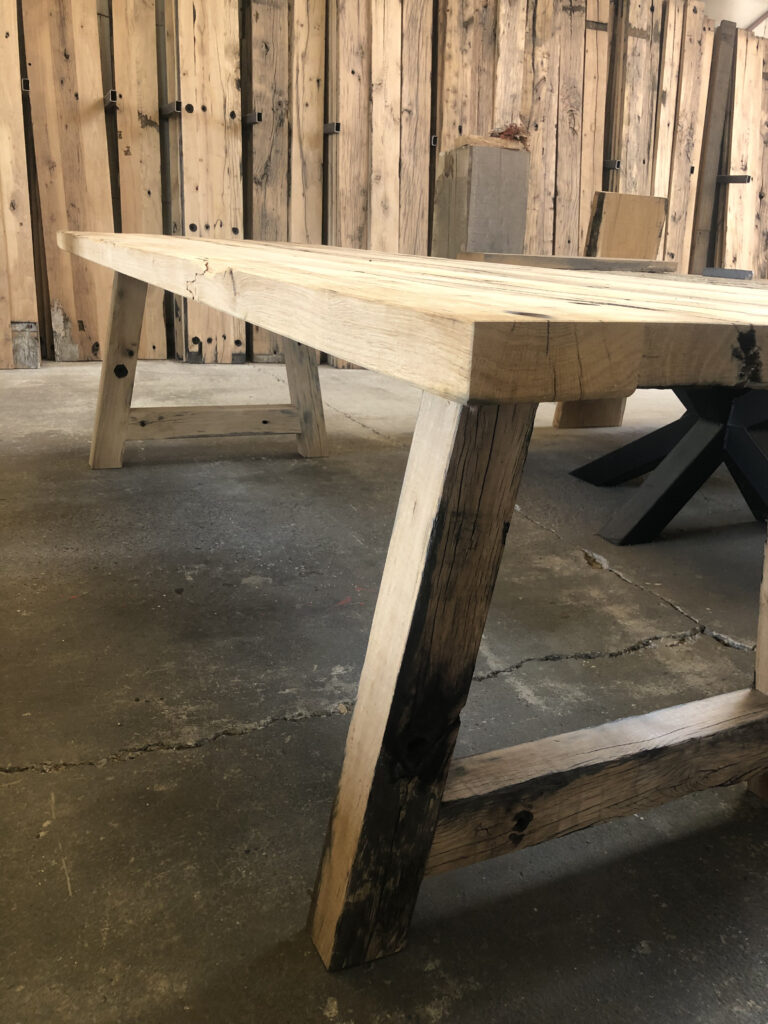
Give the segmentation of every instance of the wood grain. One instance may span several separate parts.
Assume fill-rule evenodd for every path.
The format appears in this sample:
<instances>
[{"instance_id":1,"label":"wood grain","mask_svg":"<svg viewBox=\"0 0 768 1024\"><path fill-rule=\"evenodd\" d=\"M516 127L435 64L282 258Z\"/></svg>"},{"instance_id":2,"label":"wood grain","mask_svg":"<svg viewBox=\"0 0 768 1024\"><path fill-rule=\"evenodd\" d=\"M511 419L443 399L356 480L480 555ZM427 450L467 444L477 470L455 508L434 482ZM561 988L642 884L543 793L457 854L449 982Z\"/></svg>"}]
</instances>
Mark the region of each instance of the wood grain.
<instances>
[{"instance_id":1,"label":"wood grain","mask_svg":"<svg viewBox=\"0 0 768 1024\"><path fill-rule=\"evenodd\" d=\"M609 0L587 0L587 22L585 34L584 77L581 150L579 228L578 254L584 252L594 193L602 189L604 151L605 112L607 93Z\"/></svg>"},{"instance_id":2,"label":"wood grain","mask_svg":"<svg viewBox=\"0 0 768 1024\"><path fill-rule=\"evenodd\" d=\"M182 181L185 236L201 239L242 238L244 234L240 73L240 26L237 6L224 2L201 4L191 0L178 0L178 45L182 114ZM245 323L193 303L188 303L186 357L190 362L245 362Z\"/></svg>"},{"instance_id":3,"label":"wood grain","mask_svg":"<svg viewBox=\"0 0 768 1024\"><path fill-rule=\"evenodd\" d=\"M22 104L17 6L15 0L1 0L0 5L0 65L4 70L0 78L0 368L36 368L40 362L40 345L34 258Z\"/></svg>"},{"instance_id":4,"label":"wood grain","mask_svg":"<svg viewBox=\"0 0 768 1024\"><path fill-rule=\"evenodd\" d=\"M110 231L114 228L100 62L93 57L99 53L98 18L95 4L86 0L23 0L22 7L32 117L56 360L99 359L106 338L111 275L102 268L73 260L56 248L56 231L67 228Z\"/></svg>"},{"instance_id":5,"label":"wood grain","mask_svg":"<svg viewBox=\"0 0 768 1024\"><path fill-rule=\"evenodd\" d=\"M556 198L553 252L562 255L579 255L579 218L581 195L581 149L583 136L582 119L584 100L586 4L575 4L570 0L561 0L559 16L560 44L557 115L556 184Z\"/></svg>"},{"instance_id":6,"label":"wood grain","mask_svg":"<svg viewBox=\"0 0 768 1024\"><path fill-rule=\"evenodd\" d=\"M718 384L764 386L768 381L768 289L759 284L671 275L622 274L620 291L614 274L489 265L452 260L256 242L196 241L169 237L62 233L60 242L69 251L202 302L291 338L460 401L532 401L625 396L639 386Z\"/></svg>"},{"instance_id":7,"label":"wood grain","mask_svg":"<svg viewBox=\"0 0 768 1024\"><path fill-rule=\"evenodd\" d=\"M540 843L613 818L645 810L685 794L747 779L768 768L768 696L753 690L741 690L579 731L455 761L450 770L427 868L430 875Z\"/></svg>"},{"instance_id":8,"label":"wood grain","mask_svg":"<svg viewBox=\"0 0 768 1024\"><path fill-rule=\"evenodd\" d=\"M554 230L557 136L557 119L559 80L559 8L554 3L536 4L529 5L530 32L532 40L533 89L529 125L530 167L525 251L532 254L553 254Z\"/></svg>"},{"instance_id":9,"label":"wood grain","mask_svg":"<svg viewBox=\"0 0 768 1024\"><path fill-rule=\"evenodd\" d=\"M143 233L163 233L162 211L157 60L157 36L154 0L122 0L112 6L115 86L118 93L117 120L121 227L123 231ZM167 352L162 290L150 288L147 295L139 354L139 358L166 358Z\"/></svg>"},{"instance_id":10,"label":"wood grain","mask_svg":"<svg viewBox=\"0 0 768 1024\"><path fill-rule=\"evenodd\" d=\"M462 406L425 394L421 406L376 609L319 877L312 919L312 936L327 967L337 969L397 951L404 942L430 845L446 775L469 686L523 466L535 408L531 407Z\"/></svg>"}]
</instances>

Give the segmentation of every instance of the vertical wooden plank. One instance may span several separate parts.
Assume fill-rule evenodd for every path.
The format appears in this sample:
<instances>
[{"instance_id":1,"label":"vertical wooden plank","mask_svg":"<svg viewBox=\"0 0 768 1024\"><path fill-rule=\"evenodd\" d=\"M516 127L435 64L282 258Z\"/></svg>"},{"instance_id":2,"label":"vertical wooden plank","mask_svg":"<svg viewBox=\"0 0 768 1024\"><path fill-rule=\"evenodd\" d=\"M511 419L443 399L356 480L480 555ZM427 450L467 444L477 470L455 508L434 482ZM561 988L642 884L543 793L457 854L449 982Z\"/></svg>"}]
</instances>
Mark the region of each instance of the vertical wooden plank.
<instances>
[{"instance_id":1,"label":"vertical wooden plank","mask_svg":"<svg viewBox=\"0 0 768 1024\"><path fill-rule=\"evenodd\" d=\"M291 55L292 63L290 162L291 182L288 221L288 236L290 241L299 243L322 244L323 192L323 143L325 63L324 44L326 27L325 0L294 0Z\"/></svg>"},{"instance_id":2,"label":"vertical wooden plank","mask_svg":"<svg viewBox=\"0 0 768 1024\"><path fill-rule=\"evenodd\" d=\"M643 0L630 0L627 7L626 54L622 122L621 167L619 182L621 191L629 194L652 195L652 180L655 120L659 70L661 23L660 11Z\"/></svg>"},{"instance_id":3,"label":"vertical wooden plank","mask_svg":"<svg viewBox=\"0 0 768 1024\"><path fill-rule=\"evenodd\" d=\"M115 84L118 95L117 118L121 224L123 231L162 235L162 219L157 50L155 0L119 0L112 7ZM167 353L163 307L163 290L150 286L147 296L139 353L139 358L165 358Z\"/></svg>"},{"instance_id":4,"label":"vertical wooden plank","mask_svg":"<svg viewBox=\"0 0 768 1024\"><path fill-rule=\"evenodd\" d=\"M374 0L371 5L371 172L368 237L370 249L396 253L399 249L400 184L401 64L402 0Z\"/></svg>"},{"instance_id":5,"label":"vertical wooden plank","mask_svg":"<svg viewBox=\"0 0 768 1024\"><path fill-rule=\"evenodd\" d=\"M706 266L716 266L716 227L718 209L721 205L717 180L723 158L727 124L733 96L733 75L736 40L736 23L725 21L718 26L714 34L713 52L701 153L699 178L696 198L690 266L690 273L700 274Z\"/></svg>"},{"instance_id":6,"label":"vertical wooden plank","mask_svg":"<svg viewBox=\"0 0 768 1024\"><path fill-rule=\"evenodd\" d=\"M732 175L751 175L751 181L747 183L735 183L727 185L723 267L757 271L760 257L759 247L760 243L759 218L762 169L762 130L761 123L763 52L761 40L744 29L737 32L734 78L733 109L728 173Z\"/></svg>"},{"instance_id":7,"label":"vertical wooden plank","mask_svg":"<svg viewBox=\"0 0 768 1024\"><path fill-rule=\"evenodd\" d=\"M584 3L575 3L571 0L562 0L559 14L560 30L557 122L556 189L554 252L559 255L579 255L579 210L581 194L580 172L581 168L582 117L584 98L586 8Z\"/></svg>"},{"instance_id":8,"label":"vertical wooden plank","mask_svg":"<svg viewBox=\"0 0 768 1024\"><path fill-rule=\"evenodd\" d=\"M368 242L368 214L370 198L370 126L369 109L371 74L370 51L371 28L369 3L356 0L337 0L337 36L335 66L328 69L337 82L338 105L335 119L341 123L341 132L331 140L336 154L336 191L330 198L334 227L332 244L366 249Z\"/></svg>"},{"instance_id":9,"label":"vertical wooden plank","mask_svg":"<svg viewBox=\"0 0 768 1024\"><path fill-rule=\"evenodd\" d=\"M223 0L202 4L193 0L178 0L178 49L182 108L182 157L184 217L184 234L196 238L244 238L240 70L240 25L238 4ZM245 362L245 326L243 322L190 300L187 306L187 360L198 362Z\"/></svg>"},{"instance_id":10,"label":"vertical wooden plank","mask_svg":"<svg viewBox=\"0 0 768 1024\"><path fill-rule=\"evenodd\" d=\"M461 136L473 135L488 136L493 128L497 13L497 0L463 0L462 9L463 38L462 43Z\"/></svg>"},{"instance_id":11,"label":"vertical wooden plank","mask_svg":"<svg viewBox=\"0 0 768 1024\"><path fill-rule=\"evenodd\" d=\"M607 88L609 0L587 0L587 15L585 43L580 185L579 238L578 254L583 254L591 214L594 192L602 190L604 149L605 113Z\"/></svg>"},{"instance_id":12,"label":"vertical wooden plank","mask_svg":"<svg viewBox=\"0 0 768 1024\"><path fill-rule=\"evenodd\" d=\"M677 110L670 179L669 201L664 258L677 261L680 271L688 271L699 166L713 42L713 22L704 16L701 5L695 0L686 1L678 92Z\"/></svg>"},{"instance_id":13,"label":"vertical wooden plank","mask_svg":"<svg viewBox=\"0 0 768 1024\"><path fill-rule=\"evenodd\" d=\"M439 152L447 151L455 145L459 135L459 126L461 122L460 95L460 84L462 61L461 45L462 31L462 0L439 0L438 39L437 127Z\"/></svg>"},{"instance_id":14,"label":"vertical wooden plank","mask_svg":"<svg viewBox=\"0 0 768 1024\"><path fill-rule=\"evenodd\" d=\"M183 235L183 203L181 149L181 116L167 116L160 120L163 232L173 235ZM178 61L177 0L156 0L158 51L158 86L160 107L167 107L180 101L179 66ZM165 300L166 319L170 323L173 350L176 360L184 360L186 353L186 301L178 295L167 293Z\"/></svg>"},{"instance_id":15,"label":"vertical wooden plank","mask_svg":"<svg viewBox=\"0 0 768 1024\"><path fill-rule=\"evenodd\" d=\"M761 127L762 157L759 171L761 180L760 195L758 260L756 270L756 276L761 279L768 279L768 40L764 38L761 42L762 62L761 117L760 121Z\"/></svg>"},{"instance_id":16,"label":"vertical wooden plank","mask_svg":"<svg viewBox=\"0 0 768 1024\"><path fill-rule=\"evenodd\" d=\"M97 13L93 0L22 0L30 94L56 358L65 360L98 358L106 333L112 272L58 250L55 233L60 229L113 231L112 204L100 64Z\"/></svg>"},{"instance_id":17,"label":"vertical wooden plank","mask_svg":"<svg viewBox=\"0 0 768 1024\"><path fill-rule=\"evenodd\" d=\"M610 40L604 142L604 153L606 161L603 174L603 190L618 191L620 187L620 165L623 142L625 85L629 16L628 8L631 0L613 0L610 7L609 34Z\"/></svg>"},{"instance_id":18,"label":"vertical wooden plank","mask_svg":"<svg viewBox=\"0 0 768 1024\"><path fill-rule=\"evenodd\" d=\"M21 87L21 73L16 0L0 0L0 93L0 368L36 368L40 362L40 348L32 232Z\"/></svg>"},{"instance_id":19,"label":"vertical wooden plank","mask_svg":"<svg viewBox=\"0 0 768 1024\"><path fill-rule=\"evenodd\" d=\"M663 11L659 88L657 102L652 177L652 195L669 196L671 167L677 108L678 87L684 19L684 0L666 0Z\"/></svg>"},{"instance_id":20,"label":"vertical wooden plank","mask_svg":"<svg viewBox=\"0 0 768 1024\"><path fill-rule=\"evenodd\" d=\"M433 10L432 5L421 0L402 0L402 85L400 103L400 135L399 252L427 255L429 239L430 145Z\"/></svg>"},{"instance_id":21,"label":"vertical wooden plank","mask_svg":"<svg viewBox=\"0 0 768 1024\"><path fill-rule=\"evenodd\" d=\"M246 237L264 241L287 241L290 174L290 98L292 73L289 37L291 14L289 0L253 0L244 13L247 21L244 79L249 87L248 110L261 115L261 122L246 125L245 186L249 193L246 205ZM255 361L279 359L280 341L278 336L256 325L251 325L251 354Z\"/></svg>"},{"instance_id":22,"label":"vertical wooden plank","mask_svg":"<svg viewBox=\"0 0 768 1024\"><path fill-rule=\"evenodd\" d=\"M532 75L530 54L527 50L527 45L531 38L527 31L527 0L498 0L496 43L496 60L492 128L498 132L513 124L527 126L531 103ZM608 0L600 0L607 6ZM598 0L589 0L594 3Z\"/></svg>"},{"instance_id":23,"label":"vertical wooden plank","mask_svg":"<svg viewBox=\"0 0 768 1024\"><path fill-rule=\"evenodd\" d=\"M553 254L555 187L557 139L557 117L559 70L559 37L558 10L555 3L532 3L528 10L532 40L533 86L531 112L529 123L529 143L531 155L525 251L530 254L549 255Z\"/></svg>"}]
</instances>

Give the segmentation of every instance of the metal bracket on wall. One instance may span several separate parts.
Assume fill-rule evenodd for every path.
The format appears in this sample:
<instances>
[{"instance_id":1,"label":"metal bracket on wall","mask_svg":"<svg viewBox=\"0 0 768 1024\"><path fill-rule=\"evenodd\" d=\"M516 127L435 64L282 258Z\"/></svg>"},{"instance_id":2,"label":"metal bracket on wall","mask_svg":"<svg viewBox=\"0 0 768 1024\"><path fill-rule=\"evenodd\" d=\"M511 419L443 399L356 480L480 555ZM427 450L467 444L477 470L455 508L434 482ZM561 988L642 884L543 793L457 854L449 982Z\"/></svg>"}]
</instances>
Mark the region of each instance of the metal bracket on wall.
<instances>
[{"instance_id":1,"label":"metal bracket on wall","mask_svg":"<svg viewBox=\"0 0 768 1024\"><path fill-rule=\"evenodd\" d=\"M159 108L159 114L161 119L167 119L179 115L180 117L182 110L182 103L179 99L165 104Z\"/></svg>"},{"instance_id":2,"label":"metal bracket on wall","mask_svg":"<svg viewBox=\"0 0 768 1024\"><path fill-rule=\"evenodd\" d=\"M330 122L325 124L324 123L323 132L326 135L330 135L339 134L341 130L341 122Z\"/></svg>"},{"instance_id":3,"label":"metal bracket on wall","mask_svg":"<svg viewBox=\"0 0 768 1024\"><path fill-rule=\"evenodd\" d=\"M118 94L115 89L110 89L105 94L103 98L104 107L105 111L108 111L117 109Z\"/></svg>"},{"instance_id":4,"label":"metal bracket on wall","mask_svg":"<svg viewBox=\"0 0 768 1024\"><path fill-rule=\"evenodd\" d=\"M608 159L603 161L603 168L606 170L619 170L621 167L621 160L612 160Z\"/></svg>"},{"instance_id":5,"label":"metal bracket on wall","mask_svg":"<svg viewBox=\"0 0 768 1024\"><path fill-rule=\"evenodd\" d=\"M250 125L262 123L263 119L263 114L260 110L256 112L251 112L243 115L242 120L244 124Z\"/></svg>"},{"instance_id":6,"label":"metal bracket on wall","mask_svg":"<svg viewBox=\"0 0 768 1024\"><path fill-rule=\"evenodd\" d=\"M749 184L752 180L752 176L748 174L718 174L715 182L719 185L726 184Z\"/></svg>"},{"instance_id":7,"label":"metal bracket on wall","mask_svg":"<svg viewBox=\"0 0 768 1024\"><path fill-rule=\"evenodd\" d=\"M29 78L23 77L21 79L21 87L22 93L30 93L30 82Z\"/></svg>"}]
</instances>

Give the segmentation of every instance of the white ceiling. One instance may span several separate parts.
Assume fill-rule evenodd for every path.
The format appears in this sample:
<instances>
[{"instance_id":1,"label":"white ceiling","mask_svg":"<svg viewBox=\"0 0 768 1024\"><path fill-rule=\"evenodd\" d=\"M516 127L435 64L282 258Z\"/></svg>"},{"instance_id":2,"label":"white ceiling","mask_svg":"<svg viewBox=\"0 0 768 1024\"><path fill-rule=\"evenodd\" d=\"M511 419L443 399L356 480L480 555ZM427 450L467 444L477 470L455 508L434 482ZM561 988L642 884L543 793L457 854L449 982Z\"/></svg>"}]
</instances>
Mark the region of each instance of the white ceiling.
<instances>
[{"instance_id":1,"label":"white ceiling","mask_svg":"<svg viewBox=\"0 0 768 1024\"><path fill-rule=\"evenodd\" d=\"M708 16L718 22L722 20L733 20L739 28L745 28L768 10L768 0L705 0L703 5ZM764 34L767 27L764 21L758 32Z\"/></svg>"}]
</instances>

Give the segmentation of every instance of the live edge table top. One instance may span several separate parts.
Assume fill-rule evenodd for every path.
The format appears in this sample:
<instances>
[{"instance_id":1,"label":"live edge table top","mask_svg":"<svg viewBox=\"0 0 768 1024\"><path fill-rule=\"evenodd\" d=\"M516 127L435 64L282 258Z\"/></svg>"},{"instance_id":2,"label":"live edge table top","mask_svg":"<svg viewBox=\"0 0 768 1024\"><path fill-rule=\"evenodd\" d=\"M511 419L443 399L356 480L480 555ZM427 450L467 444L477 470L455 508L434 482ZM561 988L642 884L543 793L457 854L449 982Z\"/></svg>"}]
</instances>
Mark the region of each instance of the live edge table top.
<instances>
[{"instance_id":1,"label":"live edge table top","mask_svg":"<svg viewBox=\"0 0 768 1024\"><path fill-rule=\"evenodd\" d=\"M205 241L171 236L60 232L59 245L70 253L236 316L304 344L457 401L502 403L626 396L639 387L711 385L768 386L768 288L767 284L676 275L620 274L485 264L328 247L242 241Z\"/></svg>"}]
</instances>

